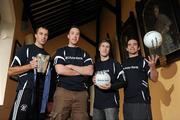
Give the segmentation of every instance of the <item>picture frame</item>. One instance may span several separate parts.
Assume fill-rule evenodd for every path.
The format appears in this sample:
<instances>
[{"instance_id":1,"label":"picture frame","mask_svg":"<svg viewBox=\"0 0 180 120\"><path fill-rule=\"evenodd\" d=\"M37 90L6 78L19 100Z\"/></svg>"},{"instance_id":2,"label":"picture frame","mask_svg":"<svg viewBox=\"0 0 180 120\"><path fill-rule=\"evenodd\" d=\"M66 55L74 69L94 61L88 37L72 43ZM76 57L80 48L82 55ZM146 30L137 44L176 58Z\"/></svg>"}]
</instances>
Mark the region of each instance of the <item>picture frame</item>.
<instances>
[{"instance_id":1,"label":"picture frame","mask_svg":"<svg viewBox=\"0 0 180 120\"><path fill-rule=\"evenodd\" d=\"M180 4L178 0L142 0L136 2L136 12L138 24L141 39L143 40L144 35L148 32L154 30L160 32L162 36L162 42L161 46L157 49L157 53L160 57L160 62L161 65L161 62L169 63L174 62L180 59L180 14L177 12L180 11ZM151 54L152 50L153 49L148 49L148 48L144 46L145 57ZM161 61L161 60L165 60L163 61Z\"/></svg>"}]
</instances>

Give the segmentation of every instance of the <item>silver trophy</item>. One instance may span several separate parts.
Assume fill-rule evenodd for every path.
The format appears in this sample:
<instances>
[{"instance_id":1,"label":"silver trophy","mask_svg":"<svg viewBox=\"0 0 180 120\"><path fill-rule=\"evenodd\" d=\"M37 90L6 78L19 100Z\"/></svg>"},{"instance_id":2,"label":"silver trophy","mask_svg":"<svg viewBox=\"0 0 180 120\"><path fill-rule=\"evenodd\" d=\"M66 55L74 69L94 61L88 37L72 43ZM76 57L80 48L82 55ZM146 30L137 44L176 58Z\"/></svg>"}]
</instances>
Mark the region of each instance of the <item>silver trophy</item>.
<instances>
[{"instance_id":1,"label":"silver trophy","mask_svg":"<svg viewBox=\"0 0 180 120\"><path fill-rule=\"evenodd\" d=\"M47 67L50 57L49 55L38 54L36 57L38 62L37 72L40 73L45 73L47 68Z\"/></svg>"}]
</instances>

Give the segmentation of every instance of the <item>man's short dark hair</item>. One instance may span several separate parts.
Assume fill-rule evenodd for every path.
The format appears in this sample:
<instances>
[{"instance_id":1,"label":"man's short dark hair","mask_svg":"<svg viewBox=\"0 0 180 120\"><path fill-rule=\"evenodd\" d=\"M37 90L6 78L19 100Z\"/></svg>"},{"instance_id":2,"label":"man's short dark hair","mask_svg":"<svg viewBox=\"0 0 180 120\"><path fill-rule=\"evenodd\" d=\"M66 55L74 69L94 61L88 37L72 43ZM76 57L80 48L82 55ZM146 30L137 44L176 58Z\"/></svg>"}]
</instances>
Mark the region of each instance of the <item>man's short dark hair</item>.
<instances>
[{"instance_id":1,"label":"man's short dark hair","mask_svg":"<svg viewBox=\"0 0 180 120\"><path fill-rule=\"evenodd\" d=\"M75 25L72 25L70 28L70 29L75 28L79 29L80 30L79 26Z\"/></svg>"},{"instance_id":2,"label":"man's short dark hair","mask_svg":"<svg viewBox=\"0 0 180 120\"><path fill-rule=\"evenodd\" d=\"M49 29L45 26L38 26L35 30L35 34L37 34L38 30L41 28L48 30Z\"/></svg>"},{"instance_id":3,"label":"man's short dark hair","mask_svg":"<svg viewBox=\"0 0 180 120\"><path fill-rule=\"evenodd\" d=\"M105 42L109 43L110 44L110 48L112 48L112 44L110 39L104 38L106 39L101 40L99 44L99 48L101 44Z\"/></svg>"},{"instance_id":4,"label":"man's short dark hair","mask_svg":"<svg viewBox=\"0 0 180 120\"><path fill-rule=\"evenodd\" d=\"M127 38L126 45L127 48L129 40L133 40L132 39L137 41L138 46L140 46L138 38L134 36L130 36Z\"/></svg>"},{"instance_id":5,"label":"man's short dark hair","mask_svg":"<svg viewBox=\"0 0 180 120\"><path fill-rule=\"evenodd\" d=\"M102 40L101 40L98 46L99 48L101 44L105 42L109 43L110 47L109 56L111 58L115 58L113 56L112 45L111 40L107 38L106 38ZM100 52L98 50L98 52L95 59L98 60L100 59Z\"/></svg>"}]
</instances>

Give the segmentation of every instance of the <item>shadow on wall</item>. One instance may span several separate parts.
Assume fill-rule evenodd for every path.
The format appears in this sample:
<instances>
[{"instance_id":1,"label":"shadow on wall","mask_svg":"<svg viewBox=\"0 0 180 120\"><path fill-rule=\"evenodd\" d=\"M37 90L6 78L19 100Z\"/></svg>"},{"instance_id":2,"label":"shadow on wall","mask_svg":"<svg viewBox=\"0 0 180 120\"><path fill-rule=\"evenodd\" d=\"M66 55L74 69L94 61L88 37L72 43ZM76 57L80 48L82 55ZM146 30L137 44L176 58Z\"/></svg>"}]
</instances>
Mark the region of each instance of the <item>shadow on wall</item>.
<instances>
[{"instance_id":1,"label":"shadow on wall","mask_svg":"<svg viewBox=\"0 0 180 120\"><path fill-rule=\"evenodd\" d=\"M160 72L161 76L165 79L163 80L172 80L170 79L174 77L172 76L175 76L177 72L177 67L176 63L171 63L173 64L170 64L166 66L161 68Z\"/></svg>"},{"instance_id":2,"label":"shadow on wall","mask_svg":"<svg viewBox=\"0 0 180 120\"><path fill-rule=\"evenodd\" d=\"M152 109L153 119L158 120L163 120L162 116L161 107L161 103L165 105L165 106L169 106L171 102L171 93L172 93L174 89L174 85L172 84L170 88L167 90L159 80L158 82L152 85L151 88L152 105Z\"/></svg>"},{"instance_id":3,"label":"shadow on wall","mask_svg":"<svg viewBox=\"0 0 180 120\"><path fill-rule=\"evenodd\" d=\"M172 81L170 86L169 89L165 88L165 87L162 83L161 81L156 82L158 83L154 83L150 82L151 86L152 107L152 109L153 119L158 120L163 120L161 108L161 104L166 105L164 106L169 106L171 102L171 95L174 90L174 82ZM177 71L177 65L174 63L173 63L165 67L163 67L161 68L160 73L164 81L165 80L172 80L172 78L176 75Z\"/></svg>"}]
</instances>

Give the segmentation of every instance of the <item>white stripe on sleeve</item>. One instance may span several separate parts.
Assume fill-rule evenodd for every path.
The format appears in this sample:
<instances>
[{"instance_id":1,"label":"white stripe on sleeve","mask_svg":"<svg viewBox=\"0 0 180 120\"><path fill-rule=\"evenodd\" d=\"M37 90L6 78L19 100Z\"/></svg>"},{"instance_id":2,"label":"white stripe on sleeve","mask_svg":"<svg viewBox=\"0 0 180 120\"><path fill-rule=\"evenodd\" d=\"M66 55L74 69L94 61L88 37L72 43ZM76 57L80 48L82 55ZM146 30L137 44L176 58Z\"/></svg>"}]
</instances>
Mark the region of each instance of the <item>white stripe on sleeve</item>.
<instances>
[{"instance_id":1,"label":"white stripe on sleeve","mask_svg":"<svg viewBox=\"0 0 180 120\"><path fill-rule=\"evenodd\" d=\"M54 59L54 64L57 64L57 60L60 59L64 61L66 61L64 60L66 59L61 56L56 56Z\"/></svg>"},{"instance_id":2,"label":"white stripe on sleeve","mask_svg":"<svg viewBox=\"0 0 180 120\"><path fill-rule=\"evenodd\" d=\"M11 64L11 68L14 63L15 61L16 60L20 66L21 64L21 63L20 59L16 56L15 56Z\"/></svg>"}]
</instances>

